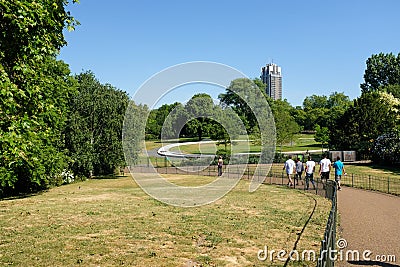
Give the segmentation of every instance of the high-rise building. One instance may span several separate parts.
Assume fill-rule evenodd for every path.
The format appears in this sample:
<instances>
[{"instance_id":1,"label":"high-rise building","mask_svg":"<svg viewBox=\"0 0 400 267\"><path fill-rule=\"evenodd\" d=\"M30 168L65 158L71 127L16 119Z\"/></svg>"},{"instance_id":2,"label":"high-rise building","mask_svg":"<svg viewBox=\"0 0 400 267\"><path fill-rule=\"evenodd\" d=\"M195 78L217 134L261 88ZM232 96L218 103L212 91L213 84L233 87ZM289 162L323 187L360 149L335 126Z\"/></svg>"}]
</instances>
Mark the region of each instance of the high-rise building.
<instances>
[{"instance_id":1,"label":"high-rise building","mask_svg":"<svg viewBox=\"0 0 400 267\"><path fill-rule=\"evenodd\" d=\"M267 85L266 88L266 92L268 96L275 100L282 99L282 78L281 67L280 67L273 63L268 64L262 68L260 79Z\"/></svg>"}]
</instances>

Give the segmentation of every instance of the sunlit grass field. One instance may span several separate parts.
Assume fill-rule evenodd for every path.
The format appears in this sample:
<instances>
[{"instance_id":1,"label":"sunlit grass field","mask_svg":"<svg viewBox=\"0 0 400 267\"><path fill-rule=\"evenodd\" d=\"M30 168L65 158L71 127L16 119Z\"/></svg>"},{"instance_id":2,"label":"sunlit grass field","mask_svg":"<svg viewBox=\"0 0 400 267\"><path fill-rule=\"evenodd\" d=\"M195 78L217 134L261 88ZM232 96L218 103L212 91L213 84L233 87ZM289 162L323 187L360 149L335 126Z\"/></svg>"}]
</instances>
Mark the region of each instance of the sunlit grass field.
<instances>
[{"instance_id":1,"label":"sunlit grass field","mask_svg":"<svg viewBox=\"0 0 400 267\"><path fill-rule=\"evenodd\" d=\"M321 145L314 140L314 135L310 134L297 134L293 139L293 141L288 143L281 146L278 143L276 149L283 152L294 151L302 151L306 152L308 150L322 150ZM181 151L182 153L193 154L215 154L218 149L224 149L226 145L222 144L218 145L214 143L207 143L205 144L193 144L187 145L183 144L178 147L171 148L171 151ZM256 153L261 151L261 145L254 145L252 142L234 141L235 152L240 153L244 153L248 152L252 153ZM162 143L158 141L146 141L146 149L149 150L162 147ZM187 141L199 141L196 139L188 139ZM231 149L231 145L227 144L227 149ZM185 141L186 140L179 140L179 142ZM238 139L245 139L244 137ZM178 142L176 139L175 142Z\"/></svg>"},{"instance_id":2,"label":"sunlit grass field","mask_svg":"<svg viewBox=\"0 0 400 267\"><path fill-rule=\"evenodd\" d=\"M182 208L165 205L145 194L129 176L116 179L95 179L54 188L44 193L28 197L0 201L0 264L20 266L198 266L283 266L282 262L260 262L257 258L257 252L267 245L269 249L285 249L290 251L302 227L313 209L314 201L310 196L315 197L318 201L316 212L299 242L298 249L313 249L318 251L331 205L326 199L281 187L262 185L255 193L248 193L248 181L242 181L229 193L223 198L209 205L195 208ZM192 176L176 176L166 175L165 177L176 184L192 186L209 182L215 178ZM290 263L296 266L316 265L309 262Z\"/></svg>"}]
</instances>

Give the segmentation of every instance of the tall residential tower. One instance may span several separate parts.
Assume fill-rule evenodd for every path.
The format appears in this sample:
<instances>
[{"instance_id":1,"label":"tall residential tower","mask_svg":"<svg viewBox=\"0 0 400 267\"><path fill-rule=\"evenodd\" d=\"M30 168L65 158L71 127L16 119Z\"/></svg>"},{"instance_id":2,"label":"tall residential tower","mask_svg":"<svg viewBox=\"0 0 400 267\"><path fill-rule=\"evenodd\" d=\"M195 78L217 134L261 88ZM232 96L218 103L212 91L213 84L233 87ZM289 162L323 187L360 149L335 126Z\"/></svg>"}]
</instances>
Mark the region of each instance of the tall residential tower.
<instances>
[{"instance_id":1,"label":"tall residential tower","mask_svg":"<svg viewBox=\"0 0 400 267\"><path fill-rule=\"evenodd\" d=\"M271 98L275 100L282 99L282 80L281 67L280 67L273 63L269 63L271 64L268 64L264 67L262 67L261 75L260 77L263 82L267 85L266 90L267 95L271 97Z\"/></svg>"}]
</instances>

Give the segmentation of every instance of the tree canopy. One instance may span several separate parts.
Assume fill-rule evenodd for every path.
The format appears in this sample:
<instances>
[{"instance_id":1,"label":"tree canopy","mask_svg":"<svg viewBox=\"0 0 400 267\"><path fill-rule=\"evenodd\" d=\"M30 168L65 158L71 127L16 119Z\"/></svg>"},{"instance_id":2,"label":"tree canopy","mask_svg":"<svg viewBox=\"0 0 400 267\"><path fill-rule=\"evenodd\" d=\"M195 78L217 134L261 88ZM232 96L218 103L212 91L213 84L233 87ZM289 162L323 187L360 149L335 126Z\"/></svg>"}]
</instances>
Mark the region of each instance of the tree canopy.
<instances>
[{"instance_id":1,"label":"tree canopy","mask_svg":"<svg viewBox=\"0 0 400 267\"><path fill-rule=\"evenodd\" d=\"M381 135L395 128L398 123L399 116L398 111L398 102L393 96L383 92L371 92L369 93L364 93L358 98L354 100L354 104L348 108L342 116L337 120L332 128L330 138L334 149L339 150L355 150L359 153L361 158L370 158L374 140Z\"/></svg>"},{"instance_id":2,"label":"tree canopy","mask_svg":"<svg viewBox=\"0 0 400 267\"><path fill-rule=\"evenodd\" d=\"M368 58L366 62L366 69L364 75L364 82L360 86L363 93L379 90L389 85L400 85L400 52L397 56L392 53L387 54L379 53L380 54L375 54Z\"/></svg>"},{"instance_id":3,"label":"tree canopy","mask_svg":"<svg viewBox=\"0 0 400 267\"><path fill-rule=\"evenodd\" d=\"M254 81L247 79L236 79L228 86L225 93L219 95L218 97L221 102L222 107L231 107L238 115L241 119L245 125L248 132L253 132L255 127L258 125L256 117L253 111L247 103L257 103L260 97L265 97L270 102L273 100L266 96L262 87L265 85L259 80L255 79ZM259 90L251 90L255 88Z\"/></svg>"},{"instance_id":4,"label":"tree canopy","mask_svg":"<svg viewBox=\"0 0 400 267\"><path fill-rule=\"evenodd\" d=\"M69 104L70 110L68 122L65 131L65 141L69 154L73 161L71 163L74 173L88 177L95 175L101 175L112 174L115 168L121 166L125 166L122 145L122 130L123 122L129 98L125 92L119 90L108 84L103 85L97 80L92 72L85 72L76 76L78 83L78 94L70 98Z\"/></svg>"},{"instance_id":5,"label":"tree canopy","mask_svg":"<svg viewBox=\"0 0 400 267\"><path fill-rule=\"evenodd\" d=\"M294 135L300 132L301 128L295 120L295 119L291 114L293 107L285 100L277 100L272 103L271 107L274 118L276 130L276 140L277 144L282 145L293 140Z\"/></svg>"},{"instance_id":6,"label":"tree canopy","mask_svg":"<svg viewBox=\"0 0 400 267\"><path fill-rule=\"evenodd\" d=\"M69 75L70 71L66 64L56 59L56 55L61 47L66 44L63 34L64 27L73 28L77 23L74 19L65 9L66 1L0 1L0 29L2 36L0 40L0 148L2 152L0 156L0 194L10 194L14 192L28 192L38 190L60 182L60 174L69 162L62 150L63 144L60 138L66 119L68 98L75 93L75 83Z\"/></svg>"}]
</instances>

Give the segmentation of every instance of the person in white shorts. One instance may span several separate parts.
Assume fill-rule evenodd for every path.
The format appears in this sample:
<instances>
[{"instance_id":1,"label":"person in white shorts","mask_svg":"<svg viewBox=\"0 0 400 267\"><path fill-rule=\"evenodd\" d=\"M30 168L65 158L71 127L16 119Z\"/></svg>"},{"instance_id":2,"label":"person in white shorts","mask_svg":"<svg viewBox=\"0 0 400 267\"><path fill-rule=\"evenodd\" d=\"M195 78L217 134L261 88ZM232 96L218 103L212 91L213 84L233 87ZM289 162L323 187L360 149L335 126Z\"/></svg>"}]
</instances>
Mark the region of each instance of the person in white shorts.
<instances>
[{"instance_id":1,"label":"person in white shorts","mask_svg":"<svg viewBox=\"0 0 400 267\"><path fill-rule=\"evenodd\" d=\"M293 186L293 182L291 178L291 175L292 177L293 173L296 173L295 164L296 163L292 160L292 156L290 155L289 155L287 160L284 165L283 170L286 170L287 177L288 179L288 184L286 185Z\"/></svg>"}]
</instances>

